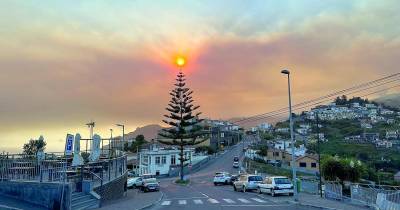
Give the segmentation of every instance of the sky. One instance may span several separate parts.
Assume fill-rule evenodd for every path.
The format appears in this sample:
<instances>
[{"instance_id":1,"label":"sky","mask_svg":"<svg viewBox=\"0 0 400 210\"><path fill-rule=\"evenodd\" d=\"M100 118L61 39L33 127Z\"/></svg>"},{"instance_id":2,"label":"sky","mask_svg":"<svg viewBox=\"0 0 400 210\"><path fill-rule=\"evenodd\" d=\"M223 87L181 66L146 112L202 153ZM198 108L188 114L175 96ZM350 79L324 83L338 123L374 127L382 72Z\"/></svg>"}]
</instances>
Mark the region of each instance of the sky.
<instances>
[{"instance_id":1,"label":"sky","mask_svg":"<svg viewBox=\"0 0 400 210\"><path fill-rule=\"evenodd\" d=\"M395 0L378 1L372 0L327 0L249 1L221 0L187 1L159 0L155 1L137 0L102 1L4 0L0 2L0 151L20 149L25 141L43 135L48 144L47 151L62 151L66 133L80 133L86 138L89 132L85 124L91 120L96 121L95 133L107 138L111 127L117 136L121 133L114 123L124 123L128 132L139 126L156 123L161 124L177 70L172 60L178 55L187 57L187 64L183 70L187 74L189 87L193 89L195 102L201 106L202 116L217 119L254 115L285 107L287 103L287 91L286 80L279 72L286 67L292 71L293 91L293 103L299 102L398 72L400 52L400 4Z\"/></svg>"}]
</instances>

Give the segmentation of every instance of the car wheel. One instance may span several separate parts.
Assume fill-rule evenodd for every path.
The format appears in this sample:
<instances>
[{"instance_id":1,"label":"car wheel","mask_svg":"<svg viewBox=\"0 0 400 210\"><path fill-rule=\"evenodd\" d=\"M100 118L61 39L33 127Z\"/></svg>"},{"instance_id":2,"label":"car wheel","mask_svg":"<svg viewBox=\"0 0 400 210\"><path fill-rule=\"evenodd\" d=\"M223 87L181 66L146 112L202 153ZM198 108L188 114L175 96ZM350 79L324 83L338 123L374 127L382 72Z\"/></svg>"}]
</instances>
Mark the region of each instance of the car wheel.
<instances>
[{"instance_id":1,"label":"car wheel","mask_svg":"<svg viewBox=\"0 0 400 210\"><path fill-rule=\"evenodd\" d=\"M271 196L274 197L275 197L275 193L273 189L271 192Z\"/></svg>"},{"instance_id":2,"label":"car wheel","mask_svg":"<svg viewBox=\"0 0 400 210\"><path fill-rule=\"evenodd\" d=\"M243 186L242 191L244 194L246 192L246 188L247 187Z\"/></svg>"},{"instance_id":3,"label":"car wheel","mask_svg":"<svg viewBox=\"0 0 400 210\"><path fill-rule=\"evenodd\" d=\"M136 188L136 185L133 185L132 187L133 189Z\"/></svg>"},{"instance_id":4,"label":"car wheel","mask_svg":"<svg viewBox=\"0 0 400 210\"><path fill-rule=\"evenodd\" d=\"M259 186L257 189L257 193L260 194L262 194L261 188Z\"/></svg>"},{"instance_id":5,"label":"car wheel","mask_svg":"<svg viewBox=\"0 0 400 210\"><path fill-rule=\"evenodd\" d=\"M217 184L218 183L214 182L214 185L217 186Z\"/></svg>"},{"instance_id":6,"label":"car wheel","mask_svg":"<svg viewBox=\"0 0 400 210\"><path fill-rule=\"evenodd\" d=\"M237 190L236 186L233 186L234 191L236 192Z\"/></svg>"},{"instance_id":7,"label":"car wheel","mask_svg":"<svg viewBox=\"0 0 400 210\"><path fill-rule=\"evenodd\" d=\"M228 183L228 181L226 179L224 183L226 186Z\"/></svg>"}]
</instances>

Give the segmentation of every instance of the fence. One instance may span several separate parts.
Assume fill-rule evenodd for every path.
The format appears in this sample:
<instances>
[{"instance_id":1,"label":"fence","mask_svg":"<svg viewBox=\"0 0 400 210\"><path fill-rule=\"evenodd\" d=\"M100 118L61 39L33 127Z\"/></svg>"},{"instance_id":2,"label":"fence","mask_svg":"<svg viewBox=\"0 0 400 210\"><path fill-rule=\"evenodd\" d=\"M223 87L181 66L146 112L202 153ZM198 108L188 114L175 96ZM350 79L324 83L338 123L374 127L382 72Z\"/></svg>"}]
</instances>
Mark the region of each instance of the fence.
<instances>
[{"instance_id":1,"label":"fence","mask_svg":"<svg viewBox=\"0 0 400 210\"><path fill-rule=\"evenodd\" d=\"M57 182L66 181L74 184L75 190L80 191L83 180L90 180L93 187L101 186L105 182L113 180L125 174L126 170L126 156L121 156L114 158L101 159L95 162L89 162L81 166L75 167L71 166L72 159L55 154L47 155L44 160L38 161L34 156L22 155L9 155L0 157L0 181L26 181L49 182Z\"/></svg>"},{"instance_id":2,"label":"fence","mask_svg":"<svg viewBox=\"0 0 400 210\"><path fill-rule=\"evenodd\" d=\"M382 210L395 210L400 209L400 192L396 192L394 193L385 194L383 193L378 193L377 196L376 204L379 209Z\"/></svg>"},{"instance_id":3,"label":"fence","mask_svg":"<svg viewBox=\"0 0 400 210\"><path fill-rule=\"evenodd\" d=\"M343 199L343 195L342 186L340 183L336 182L326 182L325 185L325 198L338 200L342 200Z\"/></svg>"}]
</instances>

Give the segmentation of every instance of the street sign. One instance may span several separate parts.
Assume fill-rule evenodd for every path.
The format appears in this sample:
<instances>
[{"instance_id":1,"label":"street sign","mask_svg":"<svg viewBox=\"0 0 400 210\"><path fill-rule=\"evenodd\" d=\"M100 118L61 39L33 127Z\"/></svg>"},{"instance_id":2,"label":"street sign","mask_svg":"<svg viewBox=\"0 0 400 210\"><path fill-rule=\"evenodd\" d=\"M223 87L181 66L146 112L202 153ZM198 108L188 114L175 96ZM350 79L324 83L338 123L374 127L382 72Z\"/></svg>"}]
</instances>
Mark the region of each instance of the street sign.
<instances>
[{"instance_id":1,"label":"street sign","mask_svg":"<svg viewBox=\"0 0 400 210\"><path fill-rule=\"evenodd\" d=\"M65 155L70 155L72 154L73 146L74 135L70 134L67 134L66 138L65 149Z\"/></svg>"}]
</instances>

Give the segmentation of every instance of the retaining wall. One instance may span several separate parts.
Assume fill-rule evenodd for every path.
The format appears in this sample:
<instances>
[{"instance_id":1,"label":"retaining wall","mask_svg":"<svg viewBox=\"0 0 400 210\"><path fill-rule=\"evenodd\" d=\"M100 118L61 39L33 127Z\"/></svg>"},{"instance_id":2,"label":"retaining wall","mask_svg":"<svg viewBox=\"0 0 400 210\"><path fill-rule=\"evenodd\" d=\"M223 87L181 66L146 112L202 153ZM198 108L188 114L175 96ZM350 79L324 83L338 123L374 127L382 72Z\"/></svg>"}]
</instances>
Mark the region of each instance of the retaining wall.
<instances>
[{"instance_id":1,"label":"retaining wall","mask_svg":"<svg viewBox=\"0 0 400 210\"><path fill-rule=\"evenodd\" d=\"M27 181L8 181L4 182L0 182L0 194L11 197L41 206L47 209L57 209L70 210L71 196L71 191L72 187L69 183L64 184L60 183L31 182ZM64 186L64 193L62 196L63 184ZM61 203L61 198L63 195L63 200Z\"/></svg>"},{"instance_id":2,"label":"retaining wall","mask_svg":"<svg viewBox=\"0 0 400 210\"><path fill-rule=\"evenodd\" d=\"M120 177L109 182L103 185L102 187L100 186L93 189L97 194L101 196L101 199L102 201L111 200L117 199L123 197L125 192L126 192L127 174L126 173Z\"/></svg>"}]
</instances>

